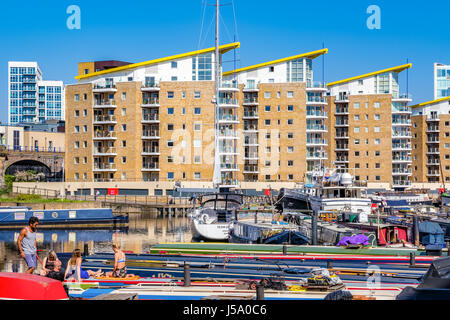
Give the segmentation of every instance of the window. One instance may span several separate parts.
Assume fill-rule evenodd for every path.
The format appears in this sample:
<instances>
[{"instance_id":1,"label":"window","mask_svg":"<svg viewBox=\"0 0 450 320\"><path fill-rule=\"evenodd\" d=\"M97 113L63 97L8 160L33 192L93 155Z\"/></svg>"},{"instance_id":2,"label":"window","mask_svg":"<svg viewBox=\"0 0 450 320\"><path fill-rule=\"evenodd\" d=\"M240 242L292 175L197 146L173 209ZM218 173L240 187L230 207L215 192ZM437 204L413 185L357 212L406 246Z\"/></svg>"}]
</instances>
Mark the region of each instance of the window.
<instances>
[{"instance_id":1,"label":"window","mask_svg":"<svg viewBox=\"0 0 450 320\"><path fill-rule=\"evenodd\" d=\"M168 99L173 99L174 97L174 92L172 91L168 91L167 94Z\"/></svg>"},{"instance_id":2,"label":"window","mask_svg":"<svg viewBox=\"0 0 450 320\"><path fill-rule=\"evenodd\" d=\"M199 91L194 91L194 97L195 99L199 99L201 96L201 92Z\"/></svg>"},{"instance_id":3,"label":"window","mask_svg":"<svg viewBox=\"0 0 450 320\"><path fill-rule=\"evenodd\" d=\"M74 99L76 102L79 101L79 94L75 94Z\"/></svg>"},{"instance_id":4,"label":"window","mask_svg":"<svg viewBox=\"0 0 450 320\"><path fill-rule=\"evenodd\" d=\"M126 140L122 140L122 147L126 147Z\"/></svg>"},{"instance_id":5,"label":"window","mask_svg":"<svg viewBox=\"0 0 450 320\"><path fill-rule=\"evenodd\" d=\"M79 126L75 126L75 132L78 133L79 131Z\"/></svg>"},{"instance_id":6,"label":"window","mask_svg":"<svg viewBox=\"0 0 450 320\"><path fill-rule=\"evenodd\" d=\"M360 144L360 140L359 139L355 139L354 142L355 145L359 145Z\"/></svg>"},{"instance_id":7,"label":"window","mask_svg":"<svg viewBox=\"0 0 450 320\"><path fill-rule=\"evenodd\" d=\"M293 125L294 120L292 119L288 119L287 122L288 125Z\"/></svg>"},{"instance_id":8,"label":"window","mask_svg":"<svg viewBox=\"0 0 450 320\"><path fill-rule=\"evenodd\" d=\"M270 133L266 133L265 136L266 139L270 139L271 138L271 134Z\"/></svg>"},{"instance_id":9,"label":"window","mask_svg":"<svg viewBox=\"0 0 450 320\"><path fill-rule=\"evenodd\" d=\"M289 98L293 98L294 96L294 92L292 91L288 91L287 94L288 99Z\"/></svg>"},{"instance_id":10,"label":"window","mask_svg":"<svg viewBox=\"0 0 450 320\"><path fill-rule=\"evenodd\" d=\"M75 180L79 180L79 173L75 173Z\"/></svg>"},{"instance_id":11,"label":"window","mask_svg":"<svg viewBox=\"0 0 450 320\"><path fill-rule=\"evenodd\" d=\"M173 156L167 156L167 162L169 163L173 163L174 161L174 160Z\"/></svg>"},{"instance_id":12,"label":"window","mask_svg":"<svg viewBox=\"0 0 450 320\"><path fill-rule=\"evenodd\" d=\"M281 96L281 92L279 91L277 91L277 98L280 98Z\"/></svg>"},{"instance_id":13,"label":"window","mask_svg":"<svg viewBox=\"0 0 450 320\"><path fill-rule=\"evenodd\" d=\"M74 164L79 164L79 157L75 157L74 160Z\"/></svg>"},{"instance_id":14,"label":"window","mask_svg":"<svg viewBox=\"0 0 450 320\"><path fill-rule=\"evenodd\" d=\"M195 156L194 157L194 163L199 164L201 163L201 156L197 155Z\"/></svg>"},{"instance_id":15,"label":"window","mask_svg":"<svg viewBox=\"0 0 450 320\"><path fill-rule=\"evenodd\" d=\"M292 146L288 146L287 149L288 154L289 153L293 153L294 151L294 147Z\"/></svg>"},{"instance_id":16,"label":"window","mask_svg":"<svg viewBox=\"0 0 450 320\"><path fill-rule=\"evenodd\" d=\"M355 163L355 168L358 169L360 168L360 164L359 163Z\"/></svg>"},{"instance_id":17,"label":"window","mask_svg":"<svg viewBox=\"0 0 450 320\"><path fill-rule=\"evenodd\" d=\"M174 179L174 172L167 172L167 179Z\"/></svg>"},{"instance_id":18,"label":"window","mask_svg":"<svg viewBox=\"0 0 450 320\"><path fill-rule=\"evenodd\" d=\"M74 145L75 149L78 149L79 147L79 141L75 141Z\"/></svg>"},{"instance_id":19,"label":"window","mask_svg":"<svg viewBox=\"0 0 450 320\"><path fill-rule=\"evenodd\" d=\"M184 106L182 109L182 113L180 114L185 115L186 113L186 109Z\"/></svg>"},{"instance_id":20,"label":"window","mask_svg":"<svg viewBox=\"0 0 450 320\"><path fill-rule=\"evenodd\" d=\"M122 108L122 116L126 116L126 108Z\"/></svg>"},{"instance_id":21,"label":"window","mask_svg":"<svg viewBox=\"0 0 450 320\"><path fill-rule=\"evenodd\" d=\"M376 133L380 132L380 127L374 127L374 132L376 132Z\"/></svg>"},{"instance_id":22,"label":"window","mask_svg":"<svg viewBox=\"0 0 450 320\"><path fill-rule=\"evenodd\" d=\"M89 73L89 69L84 69L84 74L88 74Z\"/></svg>"},{"instance_id":23,"label":"window","mask_svg":"<svg viewBox=\"0 0 450 320\"><path fill-rule=\"evenodd\" d=\"M265 161L265 166L270 166L271 164L272 163L268 160Z\"/></svg>"},{"instance_id":24,"label":"window","mask_svg":"<svg viewBox=\"0 0 450 320\"><path fill-rule=\"evenodd\" d=\"M167 124L167 130L169 131L173 131L174 129L174 125L172 124Z\"/></svg>"},{"instance_id":25,"label":"window","mask_svg":"<svg viewBox=\"0 0 450 320\"><path fill-rule=\"evenodd\" d=\"M85 94L87 93L83 94L83 100L86 101L87 99L87 94Z\"/></svg>"},{"instance_id":26,"label":"window","mask_svg":"<svg viewBox=\"0 0 450 320\"><path fill-rule=\"evenodd\" d=\"M169 107L168 109L167 107L167 114L169 115L173 115L174 113L174 108L173 107Z\"/></svg>"},{"instance_id":27,"label":"window","mask_svg":"<svg viewBox=\"0 0 450 320\"><path fill-rule=\"evenodd\" d=\"M172 76L171 79L171 81L177 81L177 76Z\"/></svg>"},{"instance_id":28,"label":"window","mask_svg":"<svg viewBox=\"0 0 450 320\"><path fill-rule=\"evenodd\" d=\"M379 163L375 163L375 167L376 169L380 169L381 168L381 164Z\"/></svg>"},{"instance_id":29,"label":"window","mask_svg":"<svg viewBox=\"0 0 450 320\"><path fill-rule=\"evenodd\" d=\"M380 157L380 151L376 151L375 150L374 155L378 157L379 155Z\"/></svg>"},{"instance_id":30,"label":"window","mask_svg":"<svg viewBox=\"0 0 450 320\"><path fill-rule=\"evenodd\" d=\"M354 133L359 133L360 132L360 128L358 127L354 127Z\"/></svg>"},{"instance_id":31,"label":"window","mask_svg":"<svg viewBox=\"0 0 450 320\"><path fill-rule=\"evenodd\" d=\"M200 107L196 107L195 109L194 107L194 114L196 115L200 115L201 113L201 108Z\"/></svg>"},{"instance_id":32,"label":"window","mask_svg":"<svg viewBox=\"0 0 450 320\"><path fill-rule=\"evenodd\" d=\"M379 145L380 143L380 139L374 139L374 143L375 145Z\"/></svg>"},{"instance_id":33,"label":"window","mask_svg":"<svg viewBox=\"0 0 450 320\"><path fill-rule=\"evenodd\" d=\"M271 106L270 105L266 105L265 108L265 112L270 112L271 108Z\"/></svg>"},{"instance_id":34,"label":"window","mask_svg":"<svg viewBox=\"0 0 450 320\"><path fill-rule=\"evenodd\" d=\"M358 80L358 84L361 85L363 85L363 80Z\"/></svg>"},{"instance_id":35,"label":"window","mask_svg":"<svg viewBox=\"0 0 450 320\"><path fill-rule=\"evenodd\" d=\"M293 139L294 135L293 133L288 133L287 136L288 139Z\"/></svg>"},{"instance_id":36,"label":"window","mask_svg":"<svg viewBox=\"0 0 450 320\"><path fill-rule=\"evenodd\" d=\"M176 69L177 67L177 62L176 61L172 61L171 63L171 67L172 69Z\"/></svg>"},{"instance_id":37,"label":"window","mask_svg":"<svg viewBox=\"0 0 450 320\"><path fill-rule=\"evenodd\" d=\"M380 108L380 103L379 102L375 102L374 105L375 108Z\"/></svg>"},{"instance_id":38,"label":"window","mask_svg":"<svg viewBox=\"0 0 450 320\"><path fill-rule=\"evenodd\" d=\"M294 165L294 161L292 160L288 160L287 162L287 166L292 167Z\"/></svg>"},{"instance_id":39,"label":"window","mask_svg":"<svg viewBox=\"0 0 450 320\"><path fill-rule=\"evenodd\" d=\"M271 97L271 93L269 92L265 92L264 94L264 98L268 99L269 98Z\"/></svg>"},{"instance_id":40,"label":"window","mask_svg":"<svg viewBox=\"0 0 450 320\"><path fill-rule=\"evenodd\" d=\"M87 141L83 141L83 147L86 148L87 148Z\"/></svg>"},{"instance_id":41,"label":"window","mask_svg":"<svg viewBox=\"0 0 450 320\"><path fill-rule=\"evenodd\" d=\"M381 119L380 114L375 114L374 117L375 120L380 120Z\"/></svg>"},{"instance_id":42,"label":"window","mask_svg":"<svg viewBox=\"0 0 450 320\"><path fill-rule=\"evenodd\" d=\"M79 110L76 110L74 111L75 117L79 117Z\"/></svg>"},{"instance_id":43,"label":"window","mask_svg":"<svg viewBox=\"0 0 450 320\"><path fill-rule=\"evenodd\" d=\"M271 121L270 119L265 119L265 124L266 126L270 125Z\"/></svg>"},{"instance_id":44,"label":"window","mask_svg":"<svg viewBox=\"0 0 450 320\"><path fill-rule=\"evenodd\" d=\"M354 115L354 120L359 121L357 120L361 120L360 119L359 115Z\"/></svg>"},{"instance_id":45,"label":"window","mask_svg":"<svg viewBox=\"0 0 450 320\"><path fill-rule=\"evenodd\" d=\"M355 102L354 105L354 109L359 109L360 105L360 103Z\"/></svg>"},{"instance_id":46,"label":"window","mask_svg":"<svg viewBox=\"0 0 450 320\"><path fill-rule=\"evenodd\" d=\"M288 105L287 110L289 112L293 112L294 110L294 106L292 105Z\"/></svg>"},{"instance_id":47,"label":"window","mask_svg":"<svg viewBox=\"0 0 450 320\"><path fill-rule=\"evenodd\" d=\"M293 174L288 174L288 180L293 180L294 178Z\"/></svg>"},{"instance_id":48,"label":"window","mask_svg":"<svg viewBox=\"0 0 450 320\"><path fill-rule=\"evenodd\" d=\"M379 176L375 176L375 180L378 181L382 180L381 179L381 177Z\"/></svg>"},{"instance_id":49,"label":"window","mask_svg":"<svg viewBox=\"0 0 450 320\"><path fill-rule=\"evenodd\" d=\"M201 147L202 145L201 140L194 140L193 143L194 147Z\"/></svg>"},{"instance_id":50,"label":"window","mask_svg":"<svg viewBox=\"0 0 450 320\"><path fill-rule=\"evenodd\" d=\"M274 72L274 66L270 66L269 68L269 72Z\"/></svg>"},{"instance_id":51,"label":"window","mask_svg":"<svg viewBox=\"0 0 450 320\"><path fill-rule=\"evenodd\" d=\"M174 145L174 144L173 140L168 140L167 143L167 147L173 147Z\"/></svg>"},{"instance_id":52,"label":"window","mask_svg":"<svg viewBox=\"0 0 450 320\"><path fill-rule=\"evenodd\" d=\"M126 100L126 92L122 92L122 100Z\"/></svg>"},{"instance_id":53,"label":"window","mask_svg":"<svg viewBox=\"0 0 450 320\"><path fill-rule=\"evenodd\" d=\"M122 156L122 163L126 163L126 160L127 162L126 156Z\"/></svg>"},{"instance_id":54,"label":"window","mask_svg":"<svg viewBox=\"0 0 450 320\"><path fill-rule=\"evenodd\" d=\"M360 156L360 152L359 151L355 151L354 153L355 157L359 157Z\"/></svg>"},{"instance_id":55,"label":"window","mask_svg":"<svg viewBox=\"0 0 450 320\"><path fill-rule=\"evenodd\" d=\"M201 173L199 172L194 172L194 179L197 180L201 179Z\"/></svg>"},{"instance_id":56,"label":"window","mask_svg":"<svg viewBox=\"0 0 450 320\"><path fill-rule=\"evenodd\" d=\"M265 180L270 180L271 178L271 176L269 175L265 175Z\"/></svg>"},{"instance_id":57,"label":"window","mask_svg":"<svg viewBox=\"0 0 450 320\"><path fill-rule=\"evenodd\" d=\"M83 116L87 116L87 109L84 109L83 112Z\"/></svg>"},{"instance_id":58,"label":"window","mask_svg":"<svg viewBox=\"0 0 450 320\"><path fill-rule=\"evenodd\" d=\"M265 153L270 153L271 151L271 147L266 147L265 151L267 152Z\"/></svg>"},{"instance_id":59,"label":"window","mask_svg":"<svg viewBox=\"0 0 450 320\"><path fill-rule=\"evenodd\" d=\"M182 99L185 99L186 97L186 92L184 91L182 91Z\"/></svg>"},{"instance_id":60,"label":"window","mask_svg":"<svg viewBox=\"0 0 450 320\"><path fill-rule=\"evenodd\" d=\"M125 131L123 132L127 131L127 125L126 124L122 124L122 131Z\"/></svg>"},{"instance_id":61,"label":"window","mask_svg":"<svg viewBox=\"0 0 450 320\"><path fill-rule=\"evenodd\" d=\"M194 131L201 131L201 123L194 123Z\"/></svg>"},{"instance_id":62,"label":"window","mask_svg":"<svg viewBox=\"0 0 450 320\"><path fill-rule=\"evenodd\" d=\"M83 159L83 163L86 164L87 162L87 157L84 157Z\"/></svg>"}]
</instances>

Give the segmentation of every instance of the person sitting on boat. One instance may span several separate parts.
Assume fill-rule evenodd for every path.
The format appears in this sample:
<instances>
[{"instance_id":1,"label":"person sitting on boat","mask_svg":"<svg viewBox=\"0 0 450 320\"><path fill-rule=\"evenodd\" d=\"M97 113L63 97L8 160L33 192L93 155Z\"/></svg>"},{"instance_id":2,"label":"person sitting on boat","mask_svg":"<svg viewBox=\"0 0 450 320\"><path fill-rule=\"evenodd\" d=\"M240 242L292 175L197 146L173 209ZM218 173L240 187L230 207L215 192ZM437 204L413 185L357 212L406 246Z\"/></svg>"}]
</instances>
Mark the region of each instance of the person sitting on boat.
<instances>
[{"instance_id":1,"label":"person sitting on boat","mask_svg":"<svg viewBox=\"0 0 450 320\"><path fill-rule=\"evenodd\" d=\"M119 278L134 277L134 274L127 274L126 261L125 253L121 250L120 245L121 244L115 243L112 246L113 252L114 250L115 256L114 267L112 272L107 272L106 275L108 277L115 277Z\"/></svg>"},{"instance_id":2,"label":"person sitting on boat","mask_svg":"<svg viewBox=\"0 0 450 320\"><path fill-rule=\"evenodd\" d=\"M41 276L44 276L61 281L65 280L64 279L64 273L61 269L62 263L58 258L55 251L53 250L49 250L47 257L45 257L43 261L43 265L42 269L40 273Z\"/></svg>"},{"instance_id":3,"label":"person sitting on boat","mask_svg":"<svg viewBox=\"0 0 450 320\"><path fill-rule=\"evenodd\" d=\"M87 270L83 270L81 267L82 260L81 255L81 249L75 249L72 254L72 256L69 260L67 264L66 270L64 275L64 279L73 280L80 282L82 278L83 279L87 279L91 276L95 277L102 274L101 268L97 271Z\"/></svg>"},{"instance_id":4,"label":"person sitting on boat","mask_svg":"<svg viewBox=\"0 0 450 320\"><path fill-rule=\"evenodd\" d=\"M37 217L31 216L28 222L28 226L22 229L18 237L17 242L20 253L20 256L24 259L26 263L28 268L26 271L27 274L32 274L36 268L37 264L37 248L36 241L37 227L39 223L39 219Z\"/></svg>"}]
</instances>

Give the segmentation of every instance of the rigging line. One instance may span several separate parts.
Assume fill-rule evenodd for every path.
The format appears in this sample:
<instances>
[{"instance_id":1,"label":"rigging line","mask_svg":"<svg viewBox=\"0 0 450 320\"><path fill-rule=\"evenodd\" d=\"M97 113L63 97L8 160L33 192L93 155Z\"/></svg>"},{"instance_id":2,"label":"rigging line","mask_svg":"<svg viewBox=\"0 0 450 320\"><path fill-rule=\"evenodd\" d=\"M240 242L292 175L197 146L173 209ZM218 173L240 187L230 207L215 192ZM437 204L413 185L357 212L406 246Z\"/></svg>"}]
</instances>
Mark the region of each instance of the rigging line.
<instances>
[{"instance_id":1,"label":"rigging line","mask_svg":"<svg viewBox=\"0 0 450 320\"><path fill-rule=\"evenodd\" d=\"M232 5L233 13L234 23L236 38L239 43L239 35L238 33L237 22L235 8L234 0L232 0Z\"/></svg>"},{"instance_id":2,"label":"rigging line","mask_svg":"<svg viewBox=\"0 0 450 320\"><path fill-rule=\"evenodd\" d=\"M211 22L207 30L207 33L205 34L205 38L204 38L202 43L204 43L206 40L209 34L211 29L212 29L211 27L214 21L215 21L215 17L213 16L211 20Z\"/></svg>"},{"instance_id":3,"label":"rigging line","mask_svg":"<svg viewBox=\"0 0 450 320\"><path fill-rule=\"evenodd\" d=\"M203 0L202 11L202 16L201 25L200 34L198 42L198 51L200 48L201 42L203 30L204 20L206 8L206 0Z\"/></svg>"},{"instance_id":4,"label":"rigging line","mask_svg":"<svg viewBox=\"0 0 450 320\"><path fill-rule=\"evenodd\" d=\"M226 28L224 28L227 33L228 37L229 37L229 41L233 41L230 39L234 39L231 36L231 35L224 21L225 21L221 14L219 14L220 16L221 21L223 25Z\"/></svg>"}]
</instances>

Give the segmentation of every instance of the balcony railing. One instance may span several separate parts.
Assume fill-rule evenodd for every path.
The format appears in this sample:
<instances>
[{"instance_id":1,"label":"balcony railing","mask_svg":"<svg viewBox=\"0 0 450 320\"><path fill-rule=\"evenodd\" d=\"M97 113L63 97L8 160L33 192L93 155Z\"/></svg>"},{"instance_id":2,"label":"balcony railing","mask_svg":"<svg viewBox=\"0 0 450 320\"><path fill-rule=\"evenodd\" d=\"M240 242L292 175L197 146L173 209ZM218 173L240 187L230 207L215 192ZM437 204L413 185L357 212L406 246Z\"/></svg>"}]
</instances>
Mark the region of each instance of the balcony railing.
<instances>
[{"instance_id":1,"label":"balcony railing","mask_svg":"<svg viewBox=\"0 0 450 320\"><path fill-rule=\"evenodd\" d=\"M327 130L327 126L325 125L307 125L306 129L311 131L314 130L321 131L325 131Z\"/></svg>"},{"instance_id":2,"label":"balcony railing","mask_svg":"<svg viewBox=\"0 0 450 320\"><path fill-rule=\"evenodd\" d=\"M244 126L244 130L247 131L257 131L258 129L256 125L246 125L248 126Z\"/></svg>"},{"instance_id":3,"label":"balcony railing","mask_svg":"<svg viewBox=\"0 0 450 320\"><path fill-rule=\"evenodd\" d=\"M258 153L254 152L254 153L249 152L251 153L245 153L244 158L251 159L258 159Z\"/></svg>"},{"instance_id":4,"label":"balcony railing","mask_svg":"<svg viewBox=\"0 0 450 320\"><path fill-rule=\"evenodd\" d=\"M94 106L115 106L116 104L115 100L114 99L111 99L107 100L96 100L94 104Z\"/></svg>"},{"instance_id":5,"label":"balcony railing","mask_svg":"<svg viewBox=\"0 0 450 320\"><path fill-rule=\"evenodd\" d=\"M307 102L314 103L325 103L327 102L326 98L322 97L312 97L308 96L307 98Z\"/></svg>"},{"instance_id":6,"label":"balcony railing","mask_svg":"<svg viewBox=\"0 0 450 320\"><path fill-rule=\"evenodd\" d=\"M428 148L427 151L428 154L438 154L439 152L439 148Z\"/></svg>"},{"instance_id":7,"label":"balcony railing","mask_svg":"<svg viewBox=\"0 0 450 320\"><path fill-rule=\"evenodd\" d=\"M258 116L258 112L254 111L248 111L244 112L244 113L243 117L250 118L257 118Z\"/></svg>"},{"instance_id":8,"label":"balcony railing","mask_svg":"<svg viewBox=\"0 0 450 320\"><path fill-rule=\"evenodd\" d=\"M96 131L94 134L94 138L116 138L116 132L110 131Z\"/></svg>"},{"instance_id":9,"label":"balcony railing","mask_svg":"<svg viewBox=\"0 0 450 320\"><path fill-rule=\"evenodd\" d=\"M220 114L219 112L218 120L221 121L238 121L238 117L236 115L226 114Z\"/></svg>"},{"instance_id":10,"label":"balcony railing","mask_svg":"<svg viewBox=\"0 0 450 320\"><path fill-rule=\"evenodd\" d=\"M411 181L397 180L393 180L393 185L396 186L406 187L411 185Z\"/></svg>"},{"instance_id":11,"label":"balcony railing","mask_svg":"<svg viewBox=\"0 0 450 320\"><path fill-rule=\"evenodd\" d=\"M230 153L234 154L239 153L236 151L238 150L233 147L226 147L220 146L219 149L219 153Z\"/></svg>"},{"instance_id":12,"label":"balcony railing","mask_svg":"<svg viewBox=\"0 0 450 320\"><path fill-rule=\"evenodd\" d=\"M151 114L143 114L142 117L142 121L159 121L159 114L155 113L153 115L153 113Z\"/></svg>"},{"instance_id":13,"label":"balcony railing","mask_svg":"<svg viewBox=\"0 0 450 320\"><path fill-rule=\"evenodd\" d=\"M116 170L116 164L112 163L94 163L94 170Z\"/></svg>"},{"instance_id":14,"label":"balcony railing","mask_svg":"<svg viewBox=\"0 0 450 320\"><path fill-rule=\"evenodd\" d=\"M409 119L396 119L392 120L392 125L411 125L411 120Z\"/></svg>"},{"instance_id":15,"label":"balcony railing","mask_svg":"<svg viewBox=\"0 0 450 320\"><path fill-rule=\"evenodd\" d=\"M392 144L392 149L411 149L411 144Z\"/></svg>"},{"instance_id":16,"label":"balcony railing","mask_svg":"<svg viewBox=\"0 0 450 320\"><path fill-rule=\"evenodd\" d=\"M347 144L337 144L335 148L337 150L347 150L349 149L349 145Z\"/></svg>"},{"instance_id":17,"label":"balcony railing","mask_svg":"<svg viewBox=\"0 0 450 320\"><path fill-rule=\"evenodd\" d=\"M246 104L257 104L258 102L258 98L256 97L252 97L254 98L244 98L243 103Z\"/></svg>"},{"instance_id":18,"label":"balcony railing","mask_svg":"<svg viewBox=\"0 0 450 320\"><path fill-rule=\"evenodd\" d=\"M244 167L244 172L247 173L258 173L258 166L256 165L247 165L245 166Z\"/></svg>"},{"instance_id":19,"label":"balcony railing","mask_svg":"<svg viewBox=\"0 0 450 320\"><path fill-rule=\"evenodd\" d=\"M94 122L116 122L116 116L110 115L99 115L94 117Z\"/></svg>"},{"instance_id":20,"label":"balcony railing","mask_svg":"<svg viewBox=\"0 0 450 320\"><path fill-rule=\"evenodd\" d=\"M439 132L440 130L438 126L428 126L426 130L426 132Z\"/></svg>"},{"instance_id":21,"label":"balcony railing","mask_svg":"<svg viewBox=\"0 0 450 320\"><path fill-rule=\"evenodd\" d=\"M220 98L219 96L218 103L220 105L238 105L238 103L236 99L228 98Z\"/></svg>"},{"instance_id":22,"label":"balcony railing","mask_svg":"<svg viewBox=\"0 0 450 320\"><path fill-rule=\"evenodd\" d=\"M237 82L229 81L221 81L219 84L219 88L223 88L238 89L238 84Z\"/></svg>"},{"instance_id":23,"label":"balcony railing","mask_svg":"<svg viewBox=\"0 0 450 320\"><path fill-rule=\"evenodd\" d=\"M244 141L244 145L258 145L258 140L256 139L245 139Z\"/></svg>"},{"instance_id":24,"label":"balcony railing","mask_svg":"<svg viewBox=\"0 0 450 320\"><path fill-rule=\"evenodd\" d=\"M159 147L156 147L144 146L142 150L144 150L141 152L146 153L151 153L155 154L159 153Z\"/></svg>"},{"instance_id":25,"label":"balcony railing","mask_svg":"<svg viewBox=\"0 0 450 320\"><path fill-rule=\"evenodd\" d=\"M335 125L338 126L348 126L348 120L343 120L345 121L336 121Z\"/></svg>"},{"instance_id":26,"label":"balcony railing","mask_svg":"<svg viewBox=\"0 0 450 320\"><path fill-rule=\"evenodd\" d=\"M327 144L327 140L325 139L313 139L309 138L311 139L307 139L307 144L318 144L325 145Z\"/></svg>"},{"instance_id":27,"label":"balcony railing","mask_svg":"<svg viewBox=\"0 0 450 320\"><path fill-rule=\"evenodd\" d=\"M151 88L159 89L159 83L155 82L145 82L142 84L142 88L146 88L153 89Z\"/></svg>"},{"instance_id":28,"label":"balcony railing","mask_svg":"<svg viewBox=\"0 0 450 320\"><path fill-rule=\"evenodd\" d=\"M159 130L143 130L143 132L142 136L145 138L157 138L161 137L159 135Z\"/></svg>"},{"instance_id":29,"label":"balcony railing","mask_svg":"<svg viewBox=\"0 0 450 320\"><path fill-rule=\"evenodd\" d=\"M159 105L159 99L157 98L144 98L143 100L143 104L148 105Z\"/></svg>"},{"instance_id":30,"label":"balcony railing","mask_svg":"<svg viewBox=\"0 0 450 320\"><path fill-rule=\"evenodd\" d=\"M439 121L439 116L437 115L427 115L426 121Z\"/></svg>"},{"instance_id":31,"label":"balcony railing","mask_svg":"<svg viewBox=\"0 0 450 320\"><path fill-rule=\"evenodd\" d=\"M94 84L93 89L116 89L116 87L114 83L107 83L103 84Z\"/></svg>"},{"instance_id":32,"label":"balcony railing","mask_svg":"<svg viewBox=\"0 0 450 320\"><path fill-rule=\"evenodd\" d=\"M315 81L316 82L307 82L307 88L321 88L326 89L327 87L328 86L324 83Z\"/></svg>"},{"instance_id":33,"label":"balcony railing","mask_svg":"<svg viewBox=\"0 0 450 320\"><path fill-rule=\"evenodd\" d=\"M325 159L327 158L327 154L324 152L307 152L306 155L307 158L316 158Z\"/></svg>"},{"instance_id":34,"label":"balcony railing","mask_svg":"<svg viewBox=\"0 0 450 320\"><path fill-rule=\"evenodd\" d=\"M149 163L143 163L142 169L152 170L156 170L160 169L159 163L157 162L153 162Z\"/></svg>"},{"instance_id":35,"label":"balcony railing","mask_svg":"<svg viewBox=\"0 0 450 320\"><path fill-rule=\"evenodd\" d=\"M392 113L411 113L411 108L407 106L392 106Z\"/></svg>"},{"instance_id":36,"label":"balcony railing","mask_svg":"<svg viewBox=\"0 0 450 320\"><path fill-rule=\"evenodd\" d=\"M237 164L229 163L221 163L220 166L221 169L226 170L238 170L239 168Z\"/></svg>"},{"instance_id":37,"label":"balcony railing","mask_svg":"<svg viewBox=\"0 0 450 320\"><path fill-rule=\"evenodd\" d=\"M392 131L392 137L411 137L411 132L407 131Z\"/></svg>"},{"instance_id":38,"label":"balcony railing","mask_svg":"<svg viewBox=\"0 0 450 320\"><path fill-rule=\"evenodd\" d=\"M94 154L116 154L116 148L112 147L108 148L109 147L95 147L94 150Z\"/></svg>"},{"instance_id":39,"label":"balcony railing","mask_svg":"<svg viewBox=\"0 0 450 320\"><path fill-rule=\"evenodd\" d=\"M306 116L309 117L322 117L326 118L327 117L327 113L326 112L316 111L307 111Z\"/></svg>"},{"instance_id":40,"label":"balcony railing","mask_svg":"<svg viewBox=\"0 0 450 320\"><path fill-rule=\"evenodd\" d=\"M238 133L236 131L230 130L219 130L219 137L238 137Z\"/></svg>"},{"instance_id":41,"label":"balcony railing","mask_svg":"<svg viewBox=\"0 0 450 320\"><path fill-rule=\"evenodd\" d=\"M336 162L347 162L349 161L348 157L337 157L336 160Z\"/></svg>"},{"instance_id":42,"label":"balcony railing","mask_svg":"<svg viewBox=\"0 0 450 320\"><path fill-rule=\"evenodd\" d=\"M412 158L407 156L405 157L393 157L392 160L395 161L410 162L412 161Z\"/></svg>"},{"instance_id":43,"label":"balcony railing","mask_svg":"<svg viewBox=\"0 0 450 320\"><path fill-rule=\"evenodd\" d=\"M427 161L427 165L440 165L440 161L437 159L433 160L429 160Z\"/></svg>"},{"instance_id":44,"label":"balcony railing","mask_svg":"<svg viewBox=\"0 0 450 320\"><path fill-rule=\"evenodd\" d=\"M393 168L392 173L399 174L412 174L412 170L408 168Z\"/></svg>"}]
</instances>

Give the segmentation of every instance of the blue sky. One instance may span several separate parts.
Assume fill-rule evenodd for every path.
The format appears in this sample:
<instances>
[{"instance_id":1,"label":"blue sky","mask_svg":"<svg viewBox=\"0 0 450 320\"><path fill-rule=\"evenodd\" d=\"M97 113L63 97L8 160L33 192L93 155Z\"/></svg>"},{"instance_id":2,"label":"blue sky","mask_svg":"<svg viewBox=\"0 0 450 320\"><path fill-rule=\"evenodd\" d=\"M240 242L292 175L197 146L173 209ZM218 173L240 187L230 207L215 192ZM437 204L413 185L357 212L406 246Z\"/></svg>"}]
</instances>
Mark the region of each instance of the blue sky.
<instances>
[{"instance_id":1,"label":"blue sky","mask_svg":"<svg viewBox=\"0 0 450 320\"><path fill-rule=\"evenodd\" d=\"M236 28L232 6L222 6L221 43L232 42L235 36L242 46L236 53L236 68L319 49L324 45L330 50L325 59L325 81L330 82L406 63L407 58L414 66L409 72L409 91L413 96L413 104L433 99L433 62L450 63L450 42L448 19L450 4L449 0L420 1L410 0L382 1L348 0L344 1L252 0L222 0L223 3L234 3L236 19ZM67 84L76 83L77 62L112 59L137 62L212 46L214 45L214 7L207 5L204 16L202 40L200 36L204 0L97 1L31 1L25 1L5 3L0 11L0 28L2 72L0 79L0 103L2 124L7 121L7 62L11 60L38 61L46 80L62 80ZM65 12L69 5L78 5L81 10L81 30L69 30L65 24L69 15ZM369 30L365 24L369 15L365 12L370 5L378 5L381 10L381 30ZM322 80L322 58L314 62L316 80ZM406 71L400 77L402 92L406 91ZM234 66L234 62L226 62L223 70L231 70ZM228 54L226 60L233 60L233 54Z\"/></svg>"}]
</instances>

